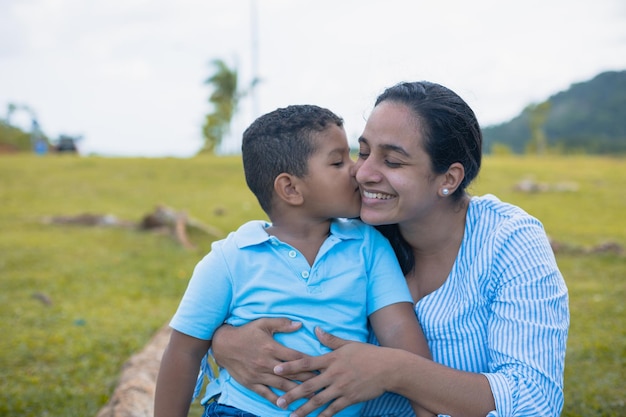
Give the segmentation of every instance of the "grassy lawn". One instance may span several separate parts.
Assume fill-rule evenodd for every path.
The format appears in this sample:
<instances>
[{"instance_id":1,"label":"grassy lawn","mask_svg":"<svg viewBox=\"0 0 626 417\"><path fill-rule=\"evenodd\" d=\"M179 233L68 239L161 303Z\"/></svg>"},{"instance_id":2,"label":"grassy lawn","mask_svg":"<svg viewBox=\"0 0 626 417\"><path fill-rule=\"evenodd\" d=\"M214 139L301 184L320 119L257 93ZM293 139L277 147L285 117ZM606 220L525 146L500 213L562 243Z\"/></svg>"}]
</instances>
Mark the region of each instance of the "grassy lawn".
<instances>
[{"instance_id":1,"label":"grassy lawn","mask_svg":"<svg viewBox=\"0 0 626 417\"><path fill-rule=\"evenodd\" d=\"M186 250L170 236L128 228L66 226L42 223L44 217L88 213L113 215L120 219L138 222L159 203L185 211L191 216L226 233L248 219L265 217L244 182L239 157L157 158L112 158L16 155L0 157L0 401L0 416L94 416L113 392L122 364L135 352L171 317L195 264L209 248L213 237L196 231L189 236L198 249ZM564 416L625 416L626 323L623 304L626 294L626 258L612 253L580 254L584 250L612 241L626 248L626 159L571 157L499 157L485 159L482 173L471 191L475 194L494 193L503 200L518 204L541 219L551 237L575 250L556 254L570 291L571 324L566 367ZM528 178L549 188L547 192L527 193L515 191L514 185ZM576 191L555 191L561 184L576 185Z\"/></svg>"}]
</instances>

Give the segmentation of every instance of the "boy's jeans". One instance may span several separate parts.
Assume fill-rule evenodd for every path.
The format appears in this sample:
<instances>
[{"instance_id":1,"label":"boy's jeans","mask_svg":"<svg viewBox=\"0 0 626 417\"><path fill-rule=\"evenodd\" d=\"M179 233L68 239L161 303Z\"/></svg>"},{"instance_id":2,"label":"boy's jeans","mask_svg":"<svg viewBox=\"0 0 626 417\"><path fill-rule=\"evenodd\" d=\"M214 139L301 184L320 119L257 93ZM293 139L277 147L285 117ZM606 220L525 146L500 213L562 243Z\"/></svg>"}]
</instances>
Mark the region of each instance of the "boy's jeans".
<instances>
[{"instance_id":1,"label":"boy's jeans","mask_svg":"<svg viewBox=\"0 0 626 417\"><path fill-rule=\"evenodd\" d=\"M213 401L205 405L205 411L202 417L257 417L257 416L242 410L229 406L220 404L216 401Z\"/></svg>"}]
</instances>

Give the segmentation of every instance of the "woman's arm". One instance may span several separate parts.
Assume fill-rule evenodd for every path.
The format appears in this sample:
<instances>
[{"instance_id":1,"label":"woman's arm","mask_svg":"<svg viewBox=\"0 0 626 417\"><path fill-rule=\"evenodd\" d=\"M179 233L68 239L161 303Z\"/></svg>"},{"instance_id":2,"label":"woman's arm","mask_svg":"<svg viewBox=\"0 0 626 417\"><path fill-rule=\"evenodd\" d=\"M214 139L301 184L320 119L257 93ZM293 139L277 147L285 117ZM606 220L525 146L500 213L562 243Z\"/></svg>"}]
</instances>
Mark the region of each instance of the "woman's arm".
<instances>
[{"instance_id":1,"label":"woman's arm","mask_svg":"<svg viewBox=\"0 0 626 417\"><path fill-rule=\"evenodd\" d=\"M541 225L536 219L520 216L501 226L493 251L494 255L491 267L494 286L493 297L490 303L491 316L488 328L490 370L485 375L490 383L498 411L502 415L536 415L556 417L561 414L563 403L563 377L569 318L567 287L559 270L547 237Z\"/></svg>"},{"instance_id":2,"label":"woman's arm","mask_svg":"<svg viewBox=\"0 0 626 417\"><path fill-rule=\"evenodd\" d=\"M303 359L281 364L275 367L275 372L280 375L286 373L302 372L317 369L322 370L321 374L301 384L279 398L277 404L282 407L300 398L311 397L308 402L296 411L297 415L304 416L328 402L332 401L328 408L321 413L318 417L330 417L351 404L372 399L387 391L399 394L435 413L442 414L485 417L495 407L488 380L481 374L459 371L436 363L425 358L403 350L376 346L342 340L317 329L317 334L321 342L335 350L325 355Z\"/></svg>"},{"instance_id":3,"label":"woman's arm","mask_svg":"<svg viewBox=\"0 0 626 417\"><path fill-rule=\"evenodd\" d=\"M316 374L310 372L298 373L294 375L285 374L278 376L273 372L273 368L280 363L304 358L309 356L285 347L274 340L273 334L292 332L300 329L302 323L280 318L265 318L256 320L239 327L224 325L217 330L213 338L213 354L219 366L225 368L236 381L275 404L278 397L269 387L273 387L286 392L297 385L294 380L305 381Z\"/></svg>"}]
</instances>

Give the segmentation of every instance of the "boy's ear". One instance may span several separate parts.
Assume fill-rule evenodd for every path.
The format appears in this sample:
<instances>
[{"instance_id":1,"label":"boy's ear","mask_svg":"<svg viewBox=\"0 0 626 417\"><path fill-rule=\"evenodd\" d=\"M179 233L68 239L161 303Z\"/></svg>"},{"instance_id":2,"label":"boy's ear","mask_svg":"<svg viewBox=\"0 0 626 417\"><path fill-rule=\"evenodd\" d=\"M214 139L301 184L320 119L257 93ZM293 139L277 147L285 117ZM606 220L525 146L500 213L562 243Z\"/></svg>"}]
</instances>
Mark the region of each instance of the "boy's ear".
<instances>
[{"instance_id":1,"label":"boy's ear","mask_svg":"<svg viewBox=\"0 0 626 417\"><path fill-rule=\"evenodd\" d=\"M462 182L464 178L465 174L464 168L462 164L458 162L454 162L456 163L451 164L444 176L443 182L441 186L443 188L447 188L450 192L450 194L453 194Z\"/></svg>"},{"instance_id":2,"label":"boy's ear","mask_svg":"<svg viewBox=\"0 0 626 417\"><path fill-rule=\"evenodd\" d=\"M300 205L303 203L304 199L299 186L299 180L298 178L286 173L281 173L276 178L274 182L274 190L278 198L290 205Z\"/></svg>"}]
</instances>

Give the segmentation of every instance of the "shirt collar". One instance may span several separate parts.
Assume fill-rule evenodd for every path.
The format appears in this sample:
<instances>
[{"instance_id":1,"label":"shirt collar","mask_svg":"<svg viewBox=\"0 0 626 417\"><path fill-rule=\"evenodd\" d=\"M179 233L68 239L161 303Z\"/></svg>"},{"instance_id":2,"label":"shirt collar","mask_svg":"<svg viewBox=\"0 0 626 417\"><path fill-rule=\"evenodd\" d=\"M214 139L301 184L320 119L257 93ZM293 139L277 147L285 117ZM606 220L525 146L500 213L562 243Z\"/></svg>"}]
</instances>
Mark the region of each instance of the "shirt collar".
<instances>
[{"instance_id":1,"label":"shirt collar","mask_svg":"<svg viewBox=\"0 0 626 417\"><path fill-rule=\"evenodd\" d=\"M250 221L241 226L237 231L234 238L237 245L240 248L257 245L270 240L272 237L264 230L271 225L267 221L256 220ZM359 226L362 222L352 219L336 219L331 222L330 231L330 235L342 240L355 239L363 238L363 233Z\"/></svg>"}]
</instances>

